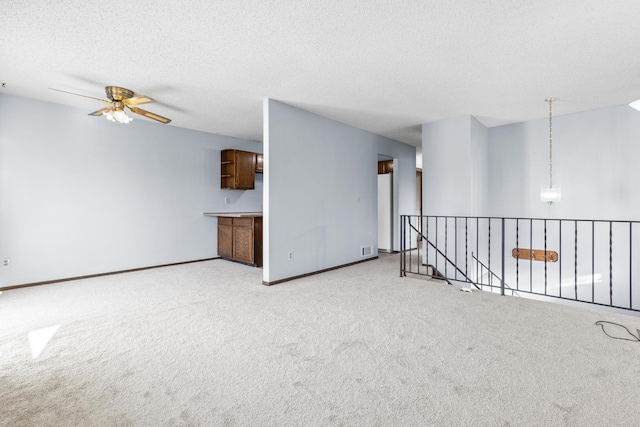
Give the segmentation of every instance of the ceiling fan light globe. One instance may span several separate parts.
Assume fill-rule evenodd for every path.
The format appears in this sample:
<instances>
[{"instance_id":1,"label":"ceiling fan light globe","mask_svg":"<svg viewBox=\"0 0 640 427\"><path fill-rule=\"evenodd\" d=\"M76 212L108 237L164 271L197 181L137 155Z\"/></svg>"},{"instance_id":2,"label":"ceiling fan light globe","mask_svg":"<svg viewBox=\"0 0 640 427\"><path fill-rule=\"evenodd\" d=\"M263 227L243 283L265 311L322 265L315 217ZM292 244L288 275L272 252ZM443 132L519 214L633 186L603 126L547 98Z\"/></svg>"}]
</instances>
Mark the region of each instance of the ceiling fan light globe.
<instances>
[{"instance_id":1,"label":"ceiling fan light globe","mask_svg":"<svg viewBox=\"0 0 640 427\"><path fill-rule=\"evenodd\" d=\"M121 110L119 110L115 112L114 117L118 122L123 123L125 119L127 116L125 112Z\"/></svg>"}]
</instances>

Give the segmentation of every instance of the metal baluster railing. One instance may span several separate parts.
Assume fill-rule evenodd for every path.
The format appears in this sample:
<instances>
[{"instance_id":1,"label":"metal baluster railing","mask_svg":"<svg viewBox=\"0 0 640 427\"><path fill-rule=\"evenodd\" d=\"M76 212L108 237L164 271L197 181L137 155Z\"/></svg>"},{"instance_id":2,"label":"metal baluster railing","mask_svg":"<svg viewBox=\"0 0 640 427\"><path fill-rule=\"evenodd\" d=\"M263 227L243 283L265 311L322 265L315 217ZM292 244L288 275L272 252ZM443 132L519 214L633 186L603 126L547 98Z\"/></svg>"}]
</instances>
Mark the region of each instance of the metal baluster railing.
<instances>
[{"instance_id":1,"label":"metal baluster railing","mask_svg":"<svg viewBox=\"0 0 640 427\"><path fill-rule=\"evenodd\" d=\"M483 288L499 290L502 294L516 290L523 293L558 299L570 299L578 302L636 311L640 311L633 299L637 292L633 285L634 269L634 226L638 221L613 221L597 220L435 216L413 217L403 216L400 228L402 235L401 243L400 274L415 273L422 275L436 273L429 269L425 270L420 267L428 259L427 265L435 264L435 270L444 263L442 276L451 282L474 283ZM562 287L563 275L567 270L565 261L571 261L571 254L567 252L563 234L568 231L567 224L573 224L573 295ZM533 254L536 245L540 245L540 254L529 256L529 288L519 286L521 270L520 258L527 250ZM523 220L529 223L529 248L520 248L523 243L520 235ZM478 277L473 282L469 277L469 261L476 263L475 273ZM424 244L424 248L414 248L411 243L416 233ZM620 241L628 241L629 255L621 254ZM464 233L458 233L458 226L464 217ZM500 233L495 233L495 222L500 219ZM522 251L514 252L515 259L510 262L512 247ZM505 284L510 280L515 280L515 290ZM473 246L468 243L475 238L475 253L469 251ZM486 254L477 253L479 247L486 247ZM431 226L435 227L435 238L429 234ZM454 233L449 232L449 221L455 227ZM558 262L557 274L553 274L554 262ZM469 227L470 220L475 220L475 230ZM494 265L496 256L500 258L500 266ZM591 244L591 257L583 255L588 252ZM464 237L464 255L460 252L463 244ZM587 232L590 223L591 235ZM418 263L414 263L417 254ZM419 229L425 230L426 236ZM481 242L485 236L487 241Z\"/></svg>"}]
</instances>

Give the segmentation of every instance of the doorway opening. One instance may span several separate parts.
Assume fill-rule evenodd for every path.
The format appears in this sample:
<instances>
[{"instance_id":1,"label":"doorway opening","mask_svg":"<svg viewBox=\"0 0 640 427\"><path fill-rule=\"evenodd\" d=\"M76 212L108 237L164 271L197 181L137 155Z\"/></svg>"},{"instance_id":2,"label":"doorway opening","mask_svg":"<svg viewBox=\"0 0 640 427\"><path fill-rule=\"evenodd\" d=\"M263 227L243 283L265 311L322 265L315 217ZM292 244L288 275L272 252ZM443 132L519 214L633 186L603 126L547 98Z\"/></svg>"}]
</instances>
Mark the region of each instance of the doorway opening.
<instances>
[{"instance_id":1,"label":"doorway opening","mask_svg":"<svg viewBox=\"0 0 640 427\"><path fill-rule=\"evenodd\" d=\"M394 220L393 198L393 176L394 162L393 158L382 155L378 155L378 234L378 252L393 252L394 242L393 224Z\"/></svg>"}]
</instances>

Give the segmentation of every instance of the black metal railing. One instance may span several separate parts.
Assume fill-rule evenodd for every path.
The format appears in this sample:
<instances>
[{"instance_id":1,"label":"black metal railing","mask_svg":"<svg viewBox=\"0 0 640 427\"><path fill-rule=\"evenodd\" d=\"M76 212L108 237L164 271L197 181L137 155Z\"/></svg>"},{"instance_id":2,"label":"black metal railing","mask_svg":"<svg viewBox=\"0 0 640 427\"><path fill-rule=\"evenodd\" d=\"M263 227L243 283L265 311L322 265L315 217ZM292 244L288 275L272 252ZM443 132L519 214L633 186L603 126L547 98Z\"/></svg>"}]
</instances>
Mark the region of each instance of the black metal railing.
<instances>
[{"instance_id":1,"label":"black metal railing","mask_svg":"<svg viewBox=\"0 0 640 427\"><path fill-rule=\"evenodd\" d=\"M516 291L506 284L503 280L476 257L472 251L471 256L477 272L477 287L482 290L486 290L487 287L491 293L495 290L500 290L501 293L509 291L512 296L519 296Z\"/></svg>"},{"instance_id":2,"label":"black metal railing","mask_svg":"<svg viewBox=\"0 0 640 427\"><path fill-rule=\"evenodd\" d=\"M434 244L413 224L409 223L407 228L412 235L414 232L418 239L416 248L418 257L415 261L417 269L416 274L438 277L447 281L450 279L447 274L448 270L448 266L452 266L455 272L455 277L451 280L460 281L462 277L465 282L472 284L478 289L481 289L476 283L467 276L466 272L464 272L456 265L456 261L449 259L446 254L447 246L445 243L445 252L443 252ZM420 265L420 242L425 242L427 246L431 248L437 255L435 262L435 266L427 262L422 264L425 268L425 273L421 272ZM401 257L401 268L400 275L405 277L407 272L414 273L413 268L414 260L410 256L408 260L409 269L407 271L407 257ZM440 257L444 263L444 274L438 270L438 260ZM402 226L406 225L403 221ZM403 246L404 242L400 244ZM405 234L403 230L402 234Z\"/></svg>"},{"instance_id":3,"label":"black metal railing","mask_svg":"<svg viewBox=\"0 0 640 427\"><path fill-rule=\"evenodd\" d=\"M447 280L473 284L480 288L487 285L481 279L489 273L491 289L500 289L501 295L508 291L581 302L635 311L640 311L640 285L634 285L634 279L640 272L640 260L633 257L640 243L640 235L637 231L639 221L559 219L489 217L430 216L401 215L401 236L400 276L411 274L429 275L428 265L433 265ZM535 256L522 257L536 249Z\"/></svg>"}]
</instances>

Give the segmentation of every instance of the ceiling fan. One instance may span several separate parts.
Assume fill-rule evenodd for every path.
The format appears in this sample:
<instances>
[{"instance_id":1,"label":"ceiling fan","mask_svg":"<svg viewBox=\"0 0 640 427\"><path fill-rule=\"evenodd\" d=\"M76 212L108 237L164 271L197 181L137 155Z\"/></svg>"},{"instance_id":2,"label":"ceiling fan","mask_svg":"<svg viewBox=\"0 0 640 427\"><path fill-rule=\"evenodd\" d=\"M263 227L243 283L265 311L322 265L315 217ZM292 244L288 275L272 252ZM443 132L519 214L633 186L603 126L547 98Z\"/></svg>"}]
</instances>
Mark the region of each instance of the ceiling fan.
<instances>
[{"instance_id":1,"label":"ceiling fan","mask_svg":"<svg viewBox=\"0 0 640 427\"><path fill-rule=\"evenodd\" d=\"M106 103L110 105L88 114L94 116L99 116L103 115L109 120L120 124L129 122L133 119L126 114L125 107L132 112L168 125L172 120L137 107L138 105L155 102L152 98L143 95L135 96L133 91L125 88L114 86L106 86L105 90L108 100L78 94L57 89L49 88L52 90L98 100Z\"/></svg>"}]
</instances>

